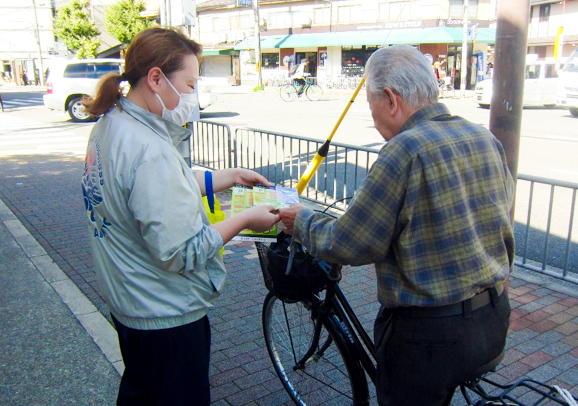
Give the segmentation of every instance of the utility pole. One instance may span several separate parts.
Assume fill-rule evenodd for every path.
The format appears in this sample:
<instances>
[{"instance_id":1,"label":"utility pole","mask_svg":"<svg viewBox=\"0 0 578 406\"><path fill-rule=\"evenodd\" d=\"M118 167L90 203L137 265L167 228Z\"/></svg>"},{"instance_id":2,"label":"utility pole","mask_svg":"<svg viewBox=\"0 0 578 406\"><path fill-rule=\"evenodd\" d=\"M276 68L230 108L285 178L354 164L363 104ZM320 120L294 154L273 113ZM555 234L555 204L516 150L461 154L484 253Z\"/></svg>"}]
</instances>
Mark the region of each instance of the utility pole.
<instances>
[{"instance_id":1,"label":"utility pole","mask_svg":"<svg viewBox=\"0 0 578 406\"><path fill-rule=\"evenodd\" d=\"M260 88L262 87L261 56L260 35L260 28L259 24L260 20L259 13L259 0L253 0L253 6L255 14L255 57L256 61L257 83L257 87Z\"/></svg>"},{"instance_id":2,"label":"utility pole","mask_svg":"<svg viewBox=\"0 0 578 406\"><path fill-rule=\"evenodd\" d=\"M460 97L463 98L465 97L465 92L466 88L468 67L467 60L468 52L467 48L468 36L468 0L464 0L463 13L462 53L460 73L461 78L460 81Z\"/></svg>"},{"instance_id":3,"label":"utility pole","mask_svg":"<svg viewBox=\"0 0 578 406\"><path fill-rule=\"evenodd\" d=\"M166 10L167 6L166 4L166 0L159 0L159 23L160 27L164 28L167 27Z\"/></svg>"},{"instance_id":4,"label":"utility pole","mask_svg":"<svg viewBox=\"0 0 578 406\"><path fill-rule=\"evenodd\" d=\"M490 108L490 118L489 129L503 145L505 152L509 169L514 179L517 179L522 112L522 104L524 84L527 43L529 20L530 0L507 0L498 2L497 26L493 78L493 93ZM513 208L511 215L513 219Z\"/></svg>"},{"instance_id":5,"label":"utility pole","mask_svg":"<svg viewBox=\"0 0 578 406\"><path fill-rule=\"evenodd\" d=\"M32 4L33 6L35 23L34 26L37 45L38 49L39 67L39 72L38 74L40 78L40 82L43 86L45 85L45 81L43 64L41 47L40 40L39 29L38 25L37 12L36 7L35 0L32 0Z\"/></svg>"}]
</instances>

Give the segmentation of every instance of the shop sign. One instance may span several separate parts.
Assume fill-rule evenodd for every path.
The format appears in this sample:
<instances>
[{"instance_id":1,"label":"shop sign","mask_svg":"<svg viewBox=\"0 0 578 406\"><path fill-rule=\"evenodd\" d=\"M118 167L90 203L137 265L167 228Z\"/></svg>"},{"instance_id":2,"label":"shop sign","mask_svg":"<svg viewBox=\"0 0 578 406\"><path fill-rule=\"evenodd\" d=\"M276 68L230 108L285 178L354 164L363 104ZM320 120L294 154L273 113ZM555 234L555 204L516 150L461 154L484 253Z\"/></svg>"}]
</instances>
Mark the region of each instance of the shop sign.
<instances>
[{"instance_id":1,"label":"shop sign","mask_svg":"<svg viewBox=\"0 0 578 406\"><path fill-rule=\"evenodd\" d=\"M390 29L413 28L419 28L423 27L423 20L414 20L412 21L386 22L386 23L358 26L357 27L358 30L365 30L386 29Z\"/></svg>"},{"instance_id":2,"label":"shop sign","mask_svg":"<svg viewBox=\"0 0 578 406\"><path fill-rule=\"evenodd\" d=\"M252 7L253 5L253 4L252 0L237 0L237 6L243 6Z\"/></svg>"},{"instance_id":3,"label":"shop sign","mask_svg":"<svg viewBox=\"0 0 578 406\"><path fill-rule=\"evenodd\" d=\"M462 19L449 19L445 20L438 20L438 26L441 27L450 27L463 26L464 20ZM472 20L468 20L468 25L472 25Z\"/></svg>"}]
</instances>

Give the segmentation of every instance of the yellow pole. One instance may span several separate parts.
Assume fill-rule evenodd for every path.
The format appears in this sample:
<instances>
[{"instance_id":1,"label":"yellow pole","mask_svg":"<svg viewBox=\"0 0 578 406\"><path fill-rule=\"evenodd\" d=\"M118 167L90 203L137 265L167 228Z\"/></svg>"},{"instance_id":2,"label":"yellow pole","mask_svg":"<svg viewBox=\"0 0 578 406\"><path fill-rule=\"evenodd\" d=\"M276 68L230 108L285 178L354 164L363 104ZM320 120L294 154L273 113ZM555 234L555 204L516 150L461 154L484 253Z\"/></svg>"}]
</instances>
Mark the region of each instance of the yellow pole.
<instances>
[{"instance_id":1,"label":"yellow pole","mask_svg":"<svg viewBox=\"0 0 578 406\"><path fill-rule=\"evenodd\" d=\"M342 121L358 94L365 82L365 76L363 76L352 96L325 143L321 146L314 157L305 170L301 178L296 186L299 195L301 195L303 191L328 153L331 140L339 127Z\"/></svg>"}]
</instances>

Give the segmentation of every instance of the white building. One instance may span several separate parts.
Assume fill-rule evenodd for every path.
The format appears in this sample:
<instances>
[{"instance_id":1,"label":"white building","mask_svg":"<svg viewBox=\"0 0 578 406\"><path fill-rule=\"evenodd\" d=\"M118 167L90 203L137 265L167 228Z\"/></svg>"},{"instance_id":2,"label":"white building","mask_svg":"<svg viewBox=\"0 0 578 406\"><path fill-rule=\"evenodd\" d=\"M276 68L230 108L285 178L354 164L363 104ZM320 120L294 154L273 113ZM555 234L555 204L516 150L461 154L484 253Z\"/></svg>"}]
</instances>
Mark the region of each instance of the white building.
<instances>
[{"instance_id":1,"label":"white building","mask_svg":"<svg viewBox=\"0 0 578 406\"><path fill-rule=\"evenodd\" d=\"M528 54L537 54L540 58L549 57L555 57L554 52L554 46L557 35L561 26L563 33L562 38L561 57L567 57L578 45L578 0L559 0L555 1L549 0L531 0L530 23L528 33Z\"/></svg>"},{"instance_id":2,"label":"white building","mask_svg":"<svg viewBox=\"0 0 578 406\"><path fill-rule=\"evenodd\" d=\"M21 85L23 78L22 74L25 74L29 82L34 83L40 71L39 52L38 40L39 40L44 71L48 66L49 53L55 53L55 45L52 21L53 17L51 0L22 0L18 1L0 0L0 74L7 80L14 80Z\"/></svg>"}]
</instances>

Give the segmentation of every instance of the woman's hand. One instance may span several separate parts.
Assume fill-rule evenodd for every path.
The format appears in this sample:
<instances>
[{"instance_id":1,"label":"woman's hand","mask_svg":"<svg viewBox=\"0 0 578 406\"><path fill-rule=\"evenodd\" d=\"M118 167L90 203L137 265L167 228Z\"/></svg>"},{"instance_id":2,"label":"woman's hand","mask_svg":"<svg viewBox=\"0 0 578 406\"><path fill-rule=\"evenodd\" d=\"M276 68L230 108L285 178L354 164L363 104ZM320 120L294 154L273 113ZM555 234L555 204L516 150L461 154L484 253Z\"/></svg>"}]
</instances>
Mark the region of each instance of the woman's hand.
<instances>
[{"instance_id":1,"label":"woman's hand","mask_svg":"<svg viewBox=\"0 0 578 406\"><path fill-rule=\"evenodd\" d=\"M217 230L221 235L225 244L241 231L247 228L257 232L263 232L272 228L279 220L279 216L276 212L275 206L271 205L260 205L249 208L230 218L218 223L212 224L211 227Z\"/></svg>"},{"instance_id":2,"label":"woman's hand","mask_svg":"<svg viewBox=\"0 0 578 406\"><path fill-rule=\"evenodd\" d=\"M255 184L263 184L267 186L273 185L263 176L254 171L246 169L238 168L236 169L237 173L233 176L233 184L239 184L247 186L252 186Z\"/></svg>"},{"instance_id":3,"label":"woman's hand","mask_svg":"<svg viewBox=\"0 0 578 406\"><path fill-rule=\"evenodd\" d=\"M280 227L283 232L287 234L291 235L293 234L293 230L295 219L298 213L302 209L306 207L301 204L295 203L288 208L280 209L279 214L281 222Z\"/></svg>"},{"instance_id":4,"label":"woman's hand","mask_svg":"<svg viewBox=\"0 0 578 406\"><path fill-rule=\"evenodd\" d=\"M258 232L264 232L271 229L279 220L279 213L278 215L274 205L258 205L245 210L241 213L239 215L243 214L247 216L249 223L246 227L253 231Z\"/></svg>"},{"instance_id":5,"label":"woman's hand","mask_svg":"<svg viewBox=\"0 0 578 406\"><path fill-rule=\"evenodd\" d=\"M235 184L239 184L247 186L253 186L256 184L262 184L268 186L273 185L263 176L254 171L240 168L232 168L212 172L213 188L215 193L231 188ZM206 195L205 176L204 171L198 171L195 176L203 195Z\"/></svg>"}]
</instances>

